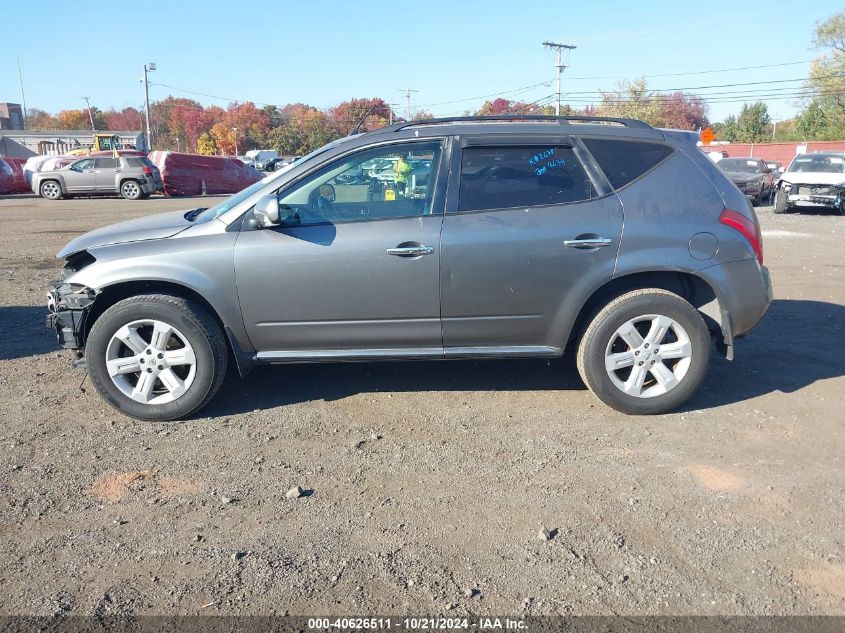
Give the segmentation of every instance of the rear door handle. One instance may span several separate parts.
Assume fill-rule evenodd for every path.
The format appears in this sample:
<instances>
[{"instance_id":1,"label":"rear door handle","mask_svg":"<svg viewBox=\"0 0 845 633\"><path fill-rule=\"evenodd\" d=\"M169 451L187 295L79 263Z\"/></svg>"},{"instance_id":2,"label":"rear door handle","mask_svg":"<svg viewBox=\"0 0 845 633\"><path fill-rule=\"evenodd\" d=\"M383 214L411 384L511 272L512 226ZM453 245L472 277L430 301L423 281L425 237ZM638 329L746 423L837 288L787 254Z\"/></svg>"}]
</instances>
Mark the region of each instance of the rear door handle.
<instances>
[{"instance_id":1,"label":"rear door handle","mask_svg":"<svg viewBox=\"0 0 845 633\"><path fill-rule=\"evenodd\" d=\"M578 236L576 239L564 241L564 246L579 249L594 249L612 245L612 239L596 236L584 237Z\"/></svg>"},{"instance_id":2,"label":"rear door handle","mask_svg":"<svg viewBox=\"0 0 845 633\"><path fill-rule=\"evenodd\" d=\"M417 257L425 255L429 255L434 253L434 249L433 247L415 243L403 243L394 248L387 248L387 254L389 255L409 258L412 257Z\"/></svg>"}]
</instances>

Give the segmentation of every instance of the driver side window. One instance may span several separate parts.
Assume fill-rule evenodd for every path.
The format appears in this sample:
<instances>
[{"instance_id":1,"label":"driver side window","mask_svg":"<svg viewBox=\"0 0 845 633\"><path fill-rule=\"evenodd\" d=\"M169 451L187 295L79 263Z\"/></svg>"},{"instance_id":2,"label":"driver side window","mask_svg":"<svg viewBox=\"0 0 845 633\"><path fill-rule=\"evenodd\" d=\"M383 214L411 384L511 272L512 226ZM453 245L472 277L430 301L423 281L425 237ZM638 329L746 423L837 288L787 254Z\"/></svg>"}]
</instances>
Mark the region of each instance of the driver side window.
<instances>
[{"instance_id":1,"label":"driver side window","mask_svg":"<svg viewBox=\"0 0 845 633\"><path fill-rule=\"evenodd\" d=\"M95 168L94 167L94 159L85 159L74 164L72 168L76 171L83 171Z\"/></svg>"},{"instance_id":2,"label":"driver side window","mask_svg":"<svg viewBox=\"0 0 845 633\"><path fill-rule=\"evenodd\" d=\"M280 218L283 226L293 226L422 216L431 214L434 189L443 144L438 141L391 144L359 152L331 163L279 195Z\"/></svg>"}]
</instances>

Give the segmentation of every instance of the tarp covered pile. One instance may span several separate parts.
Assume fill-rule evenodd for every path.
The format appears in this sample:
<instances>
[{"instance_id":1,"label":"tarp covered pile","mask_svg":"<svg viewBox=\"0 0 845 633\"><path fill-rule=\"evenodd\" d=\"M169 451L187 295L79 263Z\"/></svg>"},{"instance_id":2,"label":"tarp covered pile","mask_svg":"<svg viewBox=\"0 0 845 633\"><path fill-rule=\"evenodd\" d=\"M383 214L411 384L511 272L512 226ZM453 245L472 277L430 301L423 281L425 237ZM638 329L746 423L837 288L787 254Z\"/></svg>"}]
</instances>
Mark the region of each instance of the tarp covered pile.
<instances>
[{"instance_id":1,"label":"tarp covered pile","mask_svg":"<svg viewBox=\"0 0 845 633\"><path fill-rule=\"evenodd\" d=\"M18 193L27 193L32 192L24 175L23 168L26 159L9 157L0 157L0 195Z\"/></svg>"},{"instance_id":2,"label":"tarp covered pile","mask_svg":"<svg viewBox=\"0 0 845 633\"><path fill-rule=\"evenodd\" d=\"M170 196L179 196L235 193L261 179L262 175L254 168L245 166L239 159L223 157L198 155L164 151L154 151L149 154L150 159L160 170L164 186L164 194Z\"/></svg>"}]
</instances>

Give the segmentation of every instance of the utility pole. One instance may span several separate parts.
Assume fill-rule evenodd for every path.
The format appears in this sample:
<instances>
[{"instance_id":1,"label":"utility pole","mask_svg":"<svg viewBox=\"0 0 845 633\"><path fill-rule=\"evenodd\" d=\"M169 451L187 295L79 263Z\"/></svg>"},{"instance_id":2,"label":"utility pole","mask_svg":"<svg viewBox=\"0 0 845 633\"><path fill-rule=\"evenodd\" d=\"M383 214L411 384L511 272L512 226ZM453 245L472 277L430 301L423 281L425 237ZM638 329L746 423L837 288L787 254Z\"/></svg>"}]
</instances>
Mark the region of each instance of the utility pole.
<instances>
[{"instance_id":1,"label":"utility pole","mask_svg":"<svg viewBox=\"0 0 845 633\"><path fill-rule=\"evenodd\" d=\"M144 64L144 72L143 79L145 94L145 106L146 130L148 150L152 151L152 143L150 119L150 112L148 82L148 72L155 71L157 67L155 63Z\"/></svg>"},{"instance_id":2,"label":"utility pole","mask_svg":"<svg viewBox=\"0 0 845 633\"><path fill-rule=\"evenodd\" d=\"M542 44L548 48L556 49L557 55L557 62L556 66L557 70L557 92L556 115L560 117L561 99L561 85L562 73L566 66L562 62L562 50L573 50L577 46L546 41Z\"/></svg>"},{"instance_id":3,"label":"utility pole","mask_svg":"<svg viewBox=\"0 0 845 633\"><path fill-rule=\"evenodd\" d=\"M91 126L92 132L96 133L94 121L92 113L90 106L90 97L81 97L81 99L85 101L87 106L87 110L89 115L90 124Z\"/></svg>"},{"instance_id":4,"label":"utility pole","mask_svg":"<svg viewBox=\"0 0 845 633\"><path fill-rule=\"evenodd\" d=\"M236 127L232 127L234 134L235 154L235 158L238 158L237 134L238 128Z\"/></svg>"},{"instance_id":5,"label":"utility pole","mask_svg":"<svg viewBox=\"0 0 845 633\"><path fill-rule=\"evenodd\" d=\"M27 128L27 112L25 96L24 92L24 88L19 57L17 57L17 62L22 101L23 115L23 129L26 130Z\"/></svg>"},{"instance_id":6,"label":"utility pole","mask_svg":"<svg viewBox=\"0 0 845 633\"><path fill-rule=\"evenodd\" d=\"M411 93L419 92L418 90L414 90L409 87L403 90L400 89L400 92L404 92L406 97L407 108L406 112L408 121L412 120L411 111Z\"/></svg>"}]
</instances>

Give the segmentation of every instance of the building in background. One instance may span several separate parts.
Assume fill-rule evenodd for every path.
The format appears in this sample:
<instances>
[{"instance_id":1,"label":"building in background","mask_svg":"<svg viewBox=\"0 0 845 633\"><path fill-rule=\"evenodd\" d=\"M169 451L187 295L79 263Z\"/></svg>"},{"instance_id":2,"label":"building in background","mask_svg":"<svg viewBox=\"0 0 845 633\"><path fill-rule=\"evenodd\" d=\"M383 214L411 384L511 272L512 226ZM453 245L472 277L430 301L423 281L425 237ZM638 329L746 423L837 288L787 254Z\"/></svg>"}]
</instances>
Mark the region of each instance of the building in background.
<instances>
[{"instance_id":1,"label":"building in background","mask_svg":"<svg viewBox=\"0 0 845 633\"><path fill-rule=\"evenodd\" d=\"M21 105L16 103L0 103L0 130L24 130L24 117Z\"/></svg>"}]
</instances>

